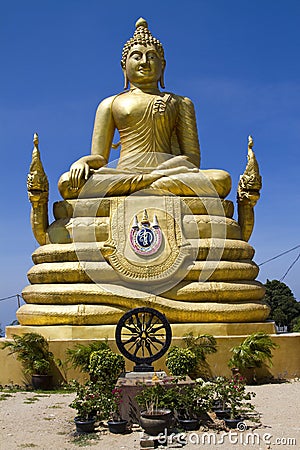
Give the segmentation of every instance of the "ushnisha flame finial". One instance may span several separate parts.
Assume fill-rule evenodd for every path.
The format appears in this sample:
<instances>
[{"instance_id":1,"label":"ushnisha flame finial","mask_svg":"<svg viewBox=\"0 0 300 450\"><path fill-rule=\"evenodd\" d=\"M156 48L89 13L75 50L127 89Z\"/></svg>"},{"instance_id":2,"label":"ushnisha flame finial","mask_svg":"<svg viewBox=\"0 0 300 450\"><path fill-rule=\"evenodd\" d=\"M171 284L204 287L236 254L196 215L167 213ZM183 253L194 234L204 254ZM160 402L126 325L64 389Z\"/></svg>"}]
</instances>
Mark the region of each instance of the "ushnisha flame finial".
<instances>
[{"instance_id":1,"label":"ushnisha flame finial","mask_svg":"<svg viewBox=\"0 0 300 450\"><path fill-rule=\"evenodd\" d=\"M158 227L159 226L158 223L157 215L155 214L154 214L152 226L154 227Z\"/></svg>"},{"instance_id":2,"label":"ushnisha flame finial","mask_svg":"<svg viewBox=\"0 0 300 450\"><path fill-rule=\"evenodd\" d=\"M136 215L134 215L133 223L132 228L138 228L139 227L138 220Z\"/></svg>"},{"instance_id":3,"label":"ushnisha flame finial","mask_svg":"<svg viewBox=\"0 0 300 450\"><path fill-rule=\"evenodd\" d=\"M146 20L144 18L140 17L136 22L135 26L137 30L138 27L141 27L148 28L148 24Z\"/></svg>"}]
</instances>

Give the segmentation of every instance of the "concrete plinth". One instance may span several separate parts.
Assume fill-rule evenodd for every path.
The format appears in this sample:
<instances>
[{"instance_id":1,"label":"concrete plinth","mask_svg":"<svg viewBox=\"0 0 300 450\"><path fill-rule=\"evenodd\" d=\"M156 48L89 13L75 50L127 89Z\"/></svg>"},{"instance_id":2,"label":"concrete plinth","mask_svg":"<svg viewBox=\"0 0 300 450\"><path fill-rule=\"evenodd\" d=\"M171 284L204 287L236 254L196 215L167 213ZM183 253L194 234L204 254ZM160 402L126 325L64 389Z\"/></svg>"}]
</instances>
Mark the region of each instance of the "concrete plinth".
<instances>
[{"instance_id":1,"label":"concrete plinth","mask_svg":"<svg viewBox=\"0 0 300 450\"><path fill-rule=\"evenodd\" d=\"M230 349L240 343L251 333L261 331L268 333L279 347L273 351L273 366L267 369L258 369L257 376L272 376L276 378L284 378L288 379L300 377L300 333L280 334L274 334L274 325L271 321L263 323L254 323L198 324L172 324L172 345L183 346L182 336L191 331L196 335L208 333L214 335L217 341L217 353L208 356L207 361L210 367L212 376L223 375L229 377L231 373L227 365L231 355ZM13 334L21 334L27 332L37 332L49 339L50 350L54 353L55 357L65 361L67 348L72 348L76 343L87 344L92 340L107 339L109 344L113 351L118 351L114 338L115 326L111 325L104 326L69 326L37 327L18 326L6 328L6 339L0 339L0 344L7 339L11 339ZM0 385L11 383L22 384L24 380L21 365L14 356L8 356L8 350L0 350ZM64 368L68 379L76 378L80 380L85 379L86 375L73 370ZM153 364L156 371L163 370L167 371L165 364L165 356ZM54 375L54 381L61 381L65 376L63 369L57 369ZM126 359L126 371L133 371L133 364Z\"/></svg>"},{"instance_id":2,"label":"concrete plinth","mask_svg":"<svg viewBox=\"0 0 300 450\"><path fill-rule=\"evenodd\" d=\"M115 339L115 333L116 325L58 325L54 326L10 326L6 327L6 338L11 338L13 334L23 334L29 332L36 332L51 340L61 339L66 340L82 339L86 340L103 339L107 338L110 339ZM172 334L173 337L181 337L188 333L192 332L195 336L205 334L210 334L214 336L231 336L248 335L260 331L270 334L276 334L274 322L268 322L238 323L176 323L171 324Z\"/></svg>"}]
</instances>

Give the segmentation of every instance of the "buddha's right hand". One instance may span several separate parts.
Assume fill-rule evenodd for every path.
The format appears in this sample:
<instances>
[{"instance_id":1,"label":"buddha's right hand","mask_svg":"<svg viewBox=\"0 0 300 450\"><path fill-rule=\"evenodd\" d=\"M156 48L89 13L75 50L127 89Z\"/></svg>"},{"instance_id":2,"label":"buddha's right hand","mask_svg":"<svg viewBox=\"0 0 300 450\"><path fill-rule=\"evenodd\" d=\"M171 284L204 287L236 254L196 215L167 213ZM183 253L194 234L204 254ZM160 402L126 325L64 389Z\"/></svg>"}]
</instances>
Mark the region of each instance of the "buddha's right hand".
<instances>
[{"instance_id":1,"label":"buddha's right hand","mask_svg":"<svg viewBox=\"0 0 300 450\"><path fill-rule=\"evenodd\" d=\"M70 178L71 188L74 190L78 190L81 182L82 178L87 179L89 174L90 168L87 162L81 161L77 161L71 165L70 170Z\"/></svg>"}]
</instances>

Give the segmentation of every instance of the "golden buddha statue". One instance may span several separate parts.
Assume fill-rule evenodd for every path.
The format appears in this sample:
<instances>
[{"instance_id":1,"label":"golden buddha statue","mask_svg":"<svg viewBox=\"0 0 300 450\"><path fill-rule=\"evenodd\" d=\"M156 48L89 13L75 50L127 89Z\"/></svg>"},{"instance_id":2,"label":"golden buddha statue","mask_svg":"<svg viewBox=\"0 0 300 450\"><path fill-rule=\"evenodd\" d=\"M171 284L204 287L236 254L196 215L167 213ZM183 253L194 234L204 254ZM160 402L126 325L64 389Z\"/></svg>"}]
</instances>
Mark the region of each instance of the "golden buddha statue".
<instances>
[{"instance_id":1,"label":"golden buddha statue","mask_svg":"<svg viewBox=\"0 0 300 450\"><path fill-rule=\"evenodd\" d=\"M238 222L233 219L234 208L232 202L225 199L231 188L230 174L222 170L200 170L200 150L193 103L188 98L162 91L158 87L164 88L165 59L162 44L150 33L145 19L138 19L133 37L124 46L121 63L125 80L125 91L100 102L96 115L93 134L91 155L82 157L71 166L70 171L61 176L58 186L64 200L54 204L55 221L48 226L48 182L41 163L37 135L34 140L33 158L28 179L28 192L32 207L31 223L35 236L41 246L33 254L34 265L28 273L30 284L23 291L24 304L16 313L21 325L115 325L126 310L141 306L150 306L166 314L172 324L196 323L259 322L267 318L270 309L263 303L264 287L257 281L258 267L252 260L255 251L248 243L254 224L253 208L259 197L261 180L253 149L253 140L249 137L248 150L248 164L238 186ZM115 130L119 132L121 145L120 156L116 167L108 164Z\"/></svg>"},{"instance_id":2,"label":"golden buddha statue","mask_svg":"<svg viewBox=\"0 0 300 450\"><path fill-rule=\"evenodd\" d=\"M134 36L124 46L121 63L125 80L125 91L102 101L97 110L92 141L91 155L82 157L71 166L69 173L63 175L59 182L59 189L64 199L77 198L82 186L93 170L94 174L94 189L89 184L89 194L102 195L101 188L105 186L105 196L128 195L141 189L162 189L175 195L192 196L211 196L217 193L222 199L229 193L231 186L230 174L221 170L204 170L199 178L200 152L194 106L190 99L170 93L159 91L158 83L164 88L164 72L165 66L164 51L160 42L151 35L146 21L142 18L137 21ZM115 129L119 130L121 147L120 157L116 169L104 167L108 162ZM203 183L203 178L207 178L207 183ZM109 179L109 185L104 181Z\"/></svg>"}]
</instances>

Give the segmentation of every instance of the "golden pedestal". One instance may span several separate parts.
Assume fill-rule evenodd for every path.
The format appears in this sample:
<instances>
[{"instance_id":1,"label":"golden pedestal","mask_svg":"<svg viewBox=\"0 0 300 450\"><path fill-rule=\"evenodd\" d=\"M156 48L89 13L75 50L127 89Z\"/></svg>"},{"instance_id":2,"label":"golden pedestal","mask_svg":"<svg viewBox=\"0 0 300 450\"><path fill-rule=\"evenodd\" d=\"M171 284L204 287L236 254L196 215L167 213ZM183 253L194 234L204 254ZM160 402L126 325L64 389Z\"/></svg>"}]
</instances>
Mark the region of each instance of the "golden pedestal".
<instances>
[{"instance_id":1,"label":"golden pedestal","mask_svg":"<svg viewBox=\"0 0 300 450\"><path fill-rule=\"evenodd\" d=\"M204 198L148 195L144 192L127 197L91 198L58 202L54 206L55 222L50 225L48 231L49 243L38 248L33 254L34 265L27 274L31 284L24 289L23 296L26 303L17 311L17 318L22 326L46 326L79 325L83 326L114 325L126 311L136 307L146 306L154 308L165 314L170 323L218 323L263 322L270 312L263 300L265 290L262 284L255 280L259 268L252 260L255 250L242 239L240 226L233 218L233 202L212 197ZM161 240L160 248L149 255L139 254L132 239L134 232L143 221L145 210L149 216L147 230L158 229L157 235Z\"/></svg>"}]
</instances>

